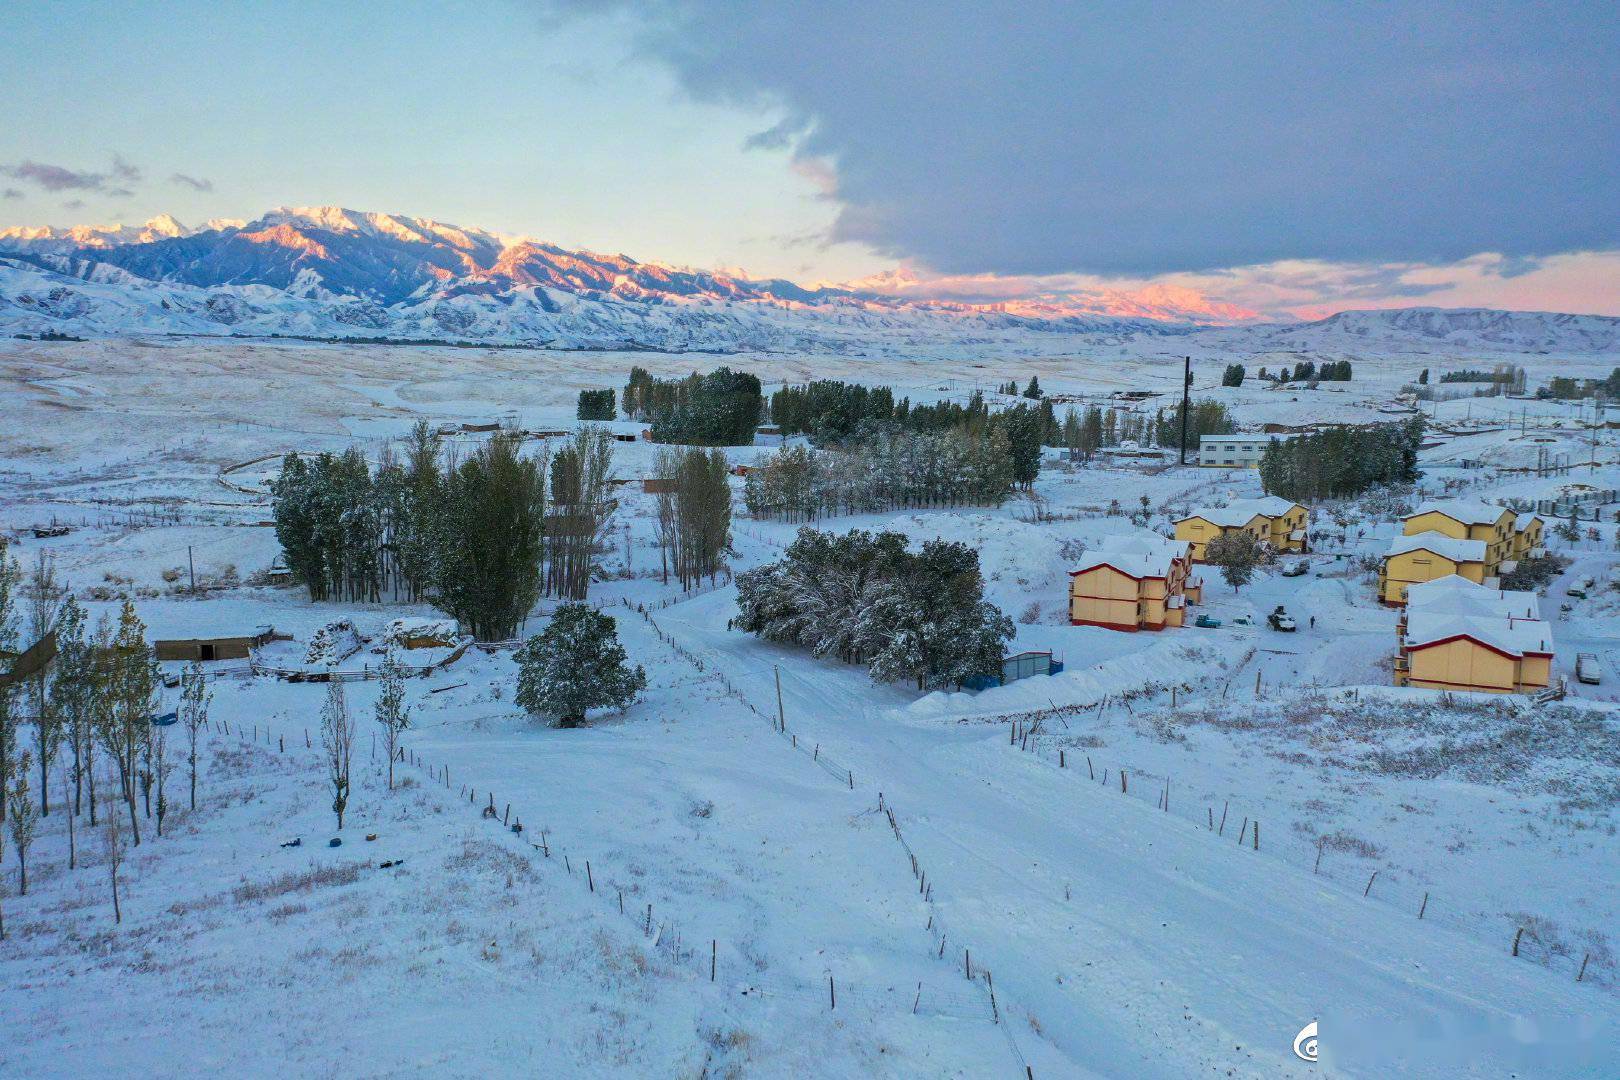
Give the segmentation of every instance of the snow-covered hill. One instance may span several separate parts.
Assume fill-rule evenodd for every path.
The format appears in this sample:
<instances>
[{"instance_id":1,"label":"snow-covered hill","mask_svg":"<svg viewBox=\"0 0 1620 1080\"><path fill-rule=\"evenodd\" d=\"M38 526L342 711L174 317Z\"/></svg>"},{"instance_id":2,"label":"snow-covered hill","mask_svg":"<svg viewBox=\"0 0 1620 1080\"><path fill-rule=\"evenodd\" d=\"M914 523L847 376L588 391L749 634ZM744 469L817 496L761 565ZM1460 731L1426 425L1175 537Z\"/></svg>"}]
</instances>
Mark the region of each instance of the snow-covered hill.
<instances>
[{"instance_id":1,"label":"snow-covered hill","mask_svg":"<svg viewBox=\"0 0 1620 1080\"><path fill-rule=\"evenodd\" d=\"M1401 309L1343 311L1317 321L1297 324L1257 326L1210 332L1206 337L1255 350L1341 351L1352 350L1408 351L1471 350L1536 353L1599 353L1620 351L1620 317L1468 308L1458 309L1418 307Z\"/></svg>"},{"instance_id":2,"label":"snow-covered hill","mask_svg":"<svg viewBox=\"0 0 1620 1080\"><path fill-rule=\"evenodd\" d=\"M371 337L589 348L883 352L934 342L975 343L1012 334L1181 334L1195 328L1197 320L1109 316L1050 304L1031 309L912 301L860 289L805 288L784 280L756 280L605 255L416 218L321 207L276 209L249 223L217 222L193 231L166 217L140 226L15 229L0 233L0 333L102 335L136 332L257 336Z\"/></svg>"},{"instance_id":3,"label":"snow-covered hill","mask_svg":"<svg viewBox=\"0 0 1620 1080\"><path fill-rule=\"evenodd\" d=\"M166 214L138 226L23 227L0 231L0 334L100 336L139 333L454 341L569 348L894 354L946 348L1024 347L1082 337L1090 343L1197 333L1200 346L1237 352L1472 349L1507 352L1603 352L1620 350L1620 319L1540 313L1423 309L1346 312L1309 324L1236 326L1254 313L1166 285L1141 290L978 303L914 298L904 275L839 286L813 287L640 261L411 217L327 207L277 208L252 221L215 221L190 229Z\"/></svg>"}]
</instances>

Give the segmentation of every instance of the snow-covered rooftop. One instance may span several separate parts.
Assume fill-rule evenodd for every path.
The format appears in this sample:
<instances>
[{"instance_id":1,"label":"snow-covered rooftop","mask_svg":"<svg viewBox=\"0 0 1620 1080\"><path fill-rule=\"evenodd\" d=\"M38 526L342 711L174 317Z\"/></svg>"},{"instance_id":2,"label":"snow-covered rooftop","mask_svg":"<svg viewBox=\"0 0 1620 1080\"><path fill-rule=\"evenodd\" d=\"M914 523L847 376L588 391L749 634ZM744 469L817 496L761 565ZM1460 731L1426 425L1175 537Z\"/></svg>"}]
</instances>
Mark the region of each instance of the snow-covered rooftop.
<instances>
[{"instance_id":1,"label":"snow-covered rooftop","mask_svg":"<svg viewBox=\"0 0 1620 1080\"><path fill-rule=\"evenodd\" d=\"M1167 577L1173 560L1188 557L1189 543L1173 541L1149 534L1117 534L1105 537L1093 548L1087 551L1071 574L1082 573L1106 564L1136 578Z\"/></svg>"},{"instance_id":2,"label":"snow-covered rooftop","mask_svg":"<svg viewBox=\"0 0 1620 1080\"><path fill-rule=\"evenodd\" d=\"M1414 535L1403 535L1393 539L1385 557L1398 555L1418 550L1425 550L1442 556L1454 562L1484 562L1486 555L1485 541L1456 539L1434 531L1427 531Z\"/></svg>"},{"instance_id":3,"label":"snow-covered rooftop","mask_svg":"<svg viewBox=\"0 0 1620 1080\"><path fill-rule=\"evenodd\" d=\"M1472 525L1493 524L1500 519L1506 508L1477 501L1465 500L1436 500L1424 502L1412 516L1417 516L1428 513L1439 513L1465 524Z\"/></svg>"},{"instance_id":4,"label":"snow-covered rooftop","mask_svg":"<svg viewBox=\"0 0 1620 1080\"><path fill-rule=\"evenodd\" d=\"M1258 516L1273 518L1282 516L1292 511L1297 504L1276 496L1267 496L1259 498L1236 500L1220 508L1200 508L1182 520L1201 518L1223 528L1243 526Z\"/></svg>"},{"instance_id":5,"label":"snow-covered rooftop","mask_svg":"<svg viewBox=\"0 0 1620 1080\"><path fill-rule=\"evenodd\" d=\"M1541 617L1538 597L1534 592L1492 589L1454 574L1408 586L1406 593L1408 612L1445 612L1453 614L1522 619L1537 619Z\"/></svg>"},{"instance_id":6,"label":"snow-covered rooftop","mask_svg":"<svg viewBox=\"0 0 1620 1080\"><path fill-rule=\"evenodd\" d=\"M1538 619L1465 615L1444 611L1408 611L1406 645L1411 650L1458 637L1467 637L1515 657L1520 657L1528 653L1549 654L1553 652L1551 624Z\"/></svg>"}]
</instances>

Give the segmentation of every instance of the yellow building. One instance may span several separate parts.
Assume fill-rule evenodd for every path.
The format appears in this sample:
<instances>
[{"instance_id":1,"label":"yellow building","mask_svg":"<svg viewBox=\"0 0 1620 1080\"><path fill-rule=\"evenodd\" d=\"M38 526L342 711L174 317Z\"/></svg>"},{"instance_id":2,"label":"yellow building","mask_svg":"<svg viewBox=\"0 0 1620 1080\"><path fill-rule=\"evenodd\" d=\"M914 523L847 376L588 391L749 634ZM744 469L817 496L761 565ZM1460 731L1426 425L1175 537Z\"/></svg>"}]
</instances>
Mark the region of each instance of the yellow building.
<instances>
[{"instance_id":1,"label":"yellow building","mask_svg":"<svg viewBox=\"0 0 1620 1080\"><path fill-rule=\"evenodd\" d=\"M1473 501L1447 500L1426 502L1405 519L1404 533L1409 536L1432 532L1462 540L1480 541L1486 545L1485 562L1485 576L1492 577L1499 573L1502 563L1516 558L1516 513L1508 508Z\"/></svg>"},{"instance_id":2,"label":"yellow building","mask_svg":"<svg viewBox=\"0 0 1620 1080\"><path fill-rule=\"evenodd\" d=\"M1078 568L1070 573L1070 611L1072 624L1100 626L1124 631L1153 630L1184 625L1185 604L1201 602L1201 580L1192 576L1188 545L1152 536L1110 536L1086 554Z\"/></svg>"},{"instance_id":3,"label":"yellow building","mask_svg":"<svg viewBox=\"0 0 1620 1080\"><path fill-rule=\"evenodd\" d=\"M1255 499L1239 500L1219 508L1202 508L1175 523L1175 538L1189 544L1193 561L1203 561L1207 543L1228 532L1246 531L1277 552L1303 552L1307 550L1308 509L1302 505L1274 496Z\"/></svg>"},{"instance_id":4,"label":"yellow building","mask_svg":"<svg viewBox=\"0 0 1620 1080\"><path fill-rule=\"evenodd\" d=\"M1542 518L1534 514L1517 516L1514 525L1514 540L1511 557L1515 561L1526 558L1539 557L1543 552L1544 543L1543 539L1544 523Z\"/></svg>"},{"instance_id":5,"label":"yellow building","mask_svg":"<svg viewBox=\"0 0 1620 1080\"><path fill-rule=\"evenodd\" d=\"M1379 573L1378 598L1387 605L1397 606L1405 603L1409 587L1452 575L1483 585L1486 578L1487 545L1481 540L1460 539L1437 532L1427 532L1419 535L1395 537L1383 558Z\"/></svg>"},{"instance_id":6,"label":"yellow building","mask_svg":"<svg viewBox=\"0 0 1620 1080\"><path fill-rule=\"evenodd\" d=\"M1409 587L1407 608L1399 623L1399 649L1394 666L1396 685L1455 691L1501 693L1531 693L1548 687L1552 678L1553 642L1550 624L1540 619L1538 601L1533 593L1493 590L1454 575Z\"/></svg>"}]
</instances>

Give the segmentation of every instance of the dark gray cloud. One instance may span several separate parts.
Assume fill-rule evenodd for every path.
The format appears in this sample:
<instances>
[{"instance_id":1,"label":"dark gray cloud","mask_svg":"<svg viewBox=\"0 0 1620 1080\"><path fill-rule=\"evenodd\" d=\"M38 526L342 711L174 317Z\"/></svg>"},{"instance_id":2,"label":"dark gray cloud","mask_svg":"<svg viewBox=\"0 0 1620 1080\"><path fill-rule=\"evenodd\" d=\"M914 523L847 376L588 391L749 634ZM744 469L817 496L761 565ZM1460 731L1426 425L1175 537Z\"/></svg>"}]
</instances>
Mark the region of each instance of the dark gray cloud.
<instances>
[{"instance_id":1,"label":"dark gray cloud","mask_svg":"<svg viewBox=\"0 0 1620 1080\"><path fill-rule=\"evenodd\" d=\"M132 186L143 180L143 170L127 161L119 155L114 155L110 169L106 172L75 170L64 166L27 160L13 165L0 165L0 175L27 182L49 192L76 191L98 192L113 197L127 197L133 194Z\"/></svg>"},{"instance_id":2,"label":"dark gray cloud","mask_svg":"<svg viewBox=\"0 0 1620 1080\"><path fill-rule=\"evenodd\" d=\"M213 182L209 179L193 177L182 173L173 173L169 179L172 184L184 186L200 192L211 192L214 188Z\"/></svg>"},{"instance_id":3,"label":"dark gray cloud","mask_svg":"<svg viewBox=\"0 0 1620 1080\"><path fill-rule=\"evenodd\" d=\"M841 214L832 234L947 271L1150 273L1259 264L1290 258L1445 262L1486 250L1518 257L1620 246L1620 169L1620 4L1579 0L1555 6L1498 0L1401 0L1353 5L1298 1L1221 5L1175 0L1147 7L1030 0L1011 8L962 0L831 0L813 5L787 0L664 0L656 5L555 0L552 9L590 15L614 5L639 25L639 49L671 67L687 91L701 100L775 109L782 121L749 142L833 162Z\"/></svg>"},{"instance_id":4,"label":"dark gray cloud","mask_svg":"<svg viewBox=\"0 0 1620 1080\"><path fill-rule=\"evenodd\" d=\"M69 210L78 210L83 209L86 205L85 201L81 199L73 199L67 201L62 204L63 208Z\"/></svg>"},{"instance_id":5,"label":"dark gray cloud","mask_svg":"<svg viewBox=\"0 0 1620 1080\"><path fill-rule=\"evenodd\" d=\"M0 198L11 200L21 199L24 198L24 193L18 189L8 187L0 191Z\"/></svg>"}]
</instances>

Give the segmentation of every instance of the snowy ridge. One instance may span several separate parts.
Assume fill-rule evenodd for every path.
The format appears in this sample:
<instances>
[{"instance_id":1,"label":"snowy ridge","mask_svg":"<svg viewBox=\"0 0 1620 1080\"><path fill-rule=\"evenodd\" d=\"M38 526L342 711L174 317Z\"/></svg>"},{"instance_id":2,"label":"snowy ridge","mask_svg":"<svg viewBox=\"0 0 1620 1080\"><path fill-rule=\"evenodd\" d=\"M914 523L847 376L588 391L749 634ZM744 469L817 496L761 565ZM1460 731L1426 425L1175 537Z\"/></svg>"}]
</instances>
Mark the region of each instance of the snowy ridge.
<instances>
[{"instance_id":1,"label":"snowy ridge","mask_svg":"<svg viewBox=\"0 0 1620 1080\"><path fill-rule=\"evenodd\" d=\"M1343 311L1317 321L1299 324L1259 326L1209 333L1213 341L1260 351L1267 349L1322 351L1364 350L1437 351L1444 349L1471 349L1506 352L1541 353L1549 352L1600 353L1620 351L1620 317L1513 311L1474 308L1452 309L1416 307L1403 309Z\"/></svg>"}]
</instances>

